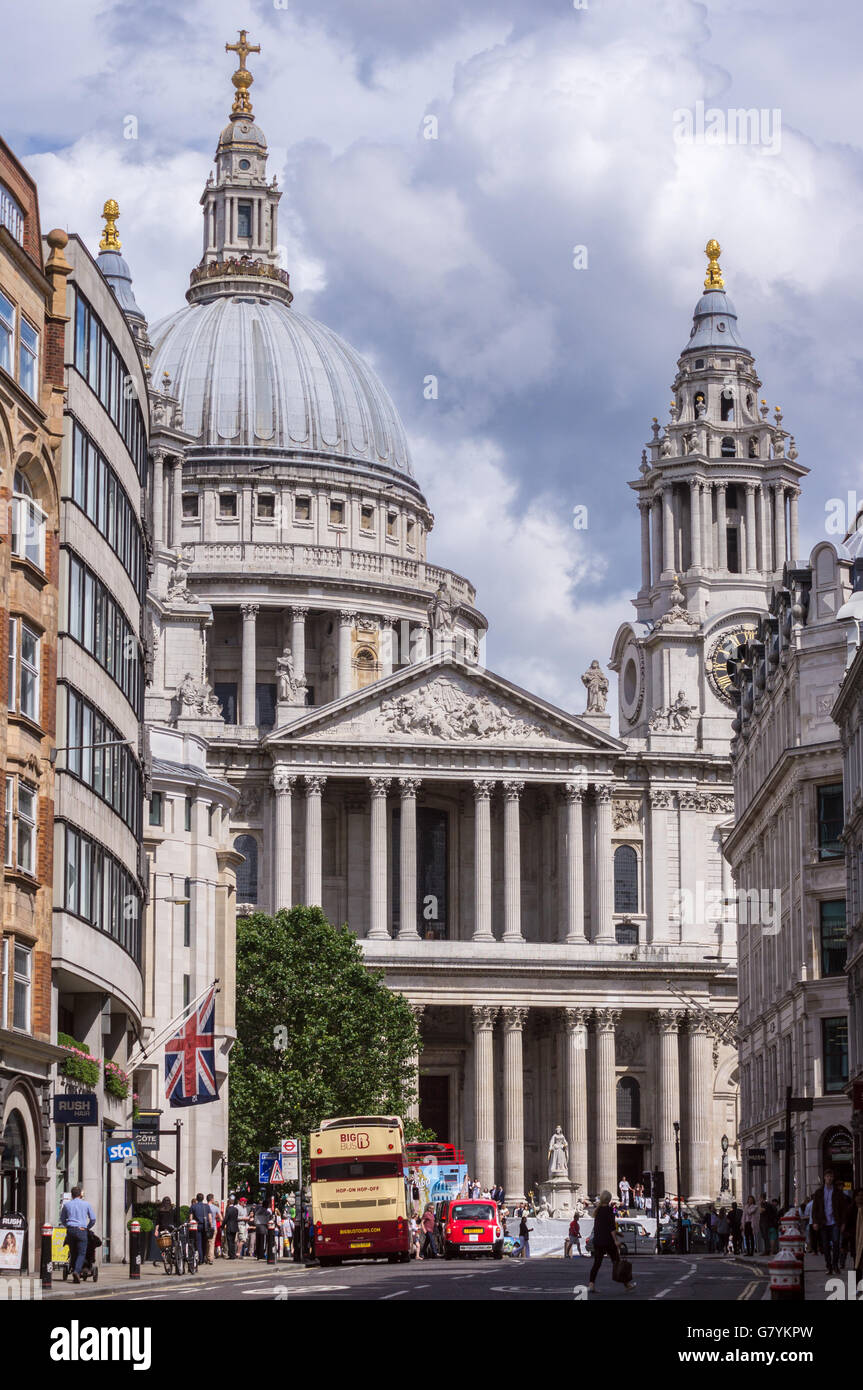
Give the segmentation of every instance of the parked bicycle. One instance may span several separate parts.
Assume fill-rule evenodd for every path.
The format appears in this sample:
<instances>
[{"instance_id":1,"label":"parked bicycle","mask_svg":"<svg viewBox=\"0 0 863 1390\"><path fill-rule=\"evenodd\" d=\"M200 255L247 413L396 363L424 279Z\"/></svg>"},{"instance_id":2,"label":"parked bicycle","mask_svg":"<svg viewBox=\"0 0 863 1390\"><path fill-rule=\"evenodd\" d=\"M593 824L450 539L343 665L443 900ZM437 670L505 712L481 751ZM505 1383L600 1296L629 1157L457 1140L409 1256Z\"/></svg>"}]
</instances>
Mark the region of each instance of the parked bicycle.
<instances>
[{"instance_id":1,"label":"parked bicycle","mask_svg":"<svg viewBox=\"0 0 863 1390\"><path fill-rule=\"evenodd\" d=\"M196 1240L189 1231L188 1222L158 1233L156 1238L165 1273L180 1275L187 1272L194 1274L198 1269L198 1257Z\"/></svg>"}]
</instances>

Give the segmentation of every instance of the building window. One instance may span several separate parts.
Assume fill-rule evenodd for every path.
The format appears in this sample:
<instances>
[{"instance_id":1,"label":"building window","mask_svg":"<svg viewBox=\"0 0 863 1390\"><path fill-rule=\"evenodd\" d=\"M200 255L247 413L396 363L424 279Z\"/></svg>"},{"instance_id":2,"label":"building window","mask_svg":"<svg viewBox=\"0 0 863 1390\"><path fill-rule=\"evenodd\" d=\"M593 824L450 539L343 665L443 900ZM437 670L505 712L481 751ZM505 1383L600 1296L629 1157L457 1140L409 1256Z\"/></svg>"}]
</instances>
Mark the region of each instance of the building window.
<instances>
[{"instance_id":1,"label":"building window","mask_svg":"<svg viewBox=\"0 0 863 1390\"><path fill-rule=\"evenodd\" d=\"M105 719L92 704L71 687L67 687L67 738L68 750L65 756L65 770L78 778L113 809L139 840L141 835L143 796L143 781L140 767L131 748L115 726Z\"/></svg>"},{"instance_id":2,"label":"building window","mask_svg":"<svg viewBox=\"0 0 863 1390\"><path fill-rule=\"evenodd\" d=\"M397 513L391 512L387 516L387 536L390 538L397 538L397 526L398 518Z\"/></svg>"},{"instance_id":3,"label":"building window","mask_svg":"<svg viewBox=\"0 0 863 1390\"><path fill-rule=\"evenodd\" d=\"M219 513L220 517L229 519L236 518L237 514L237 495L234 493L220 493L219 498Z\"/></svg>"},{"instance_id":4,"label":"building window","mask_svg":"<svg viewBox=\"0 0 863 1390\"><path fill-rule=\"evenodd\" d=\"M16 241L22 244L24 219L23 211L17 201L5 186L0 185L0 224L6 227Z\"/></svg>"},{"instance_id":5,"label":"building window","mask_svg":"<svg viewBox=\"0 0 863 1390\"><path fill-rule=\"evenodd\" d=\"M619 846L614 855L614 913L638 913L638 860L636 850L630 846Z\"/></svg>"},{"instance_id":6,"label":"building window","mask_svg":"<svg viewBox=\"0 0 863 1390\"><path fill-rule=\"evenodd\" d=\"M82 645L109 674L126 697L135 713L140 717L142 694L142 668L139 641L118 605L101 581L75 556L69 553L68 633Z\"/></svg>"},{"instance_id":7,"label":"building window","mask_svg":"<svg viewBox=\"0 0 863 1390\"><path fill-rule=\"evenodd\" d=\"M410 520L407 522L406 535L406 541L408 546L413 547L415 546L415 529L416 529L414 520Z\"/></svg>"},{"instance_id":8,"label":"building window","mask_svg":"<svg viewBox=\"0 0 863 1390\"><path fill-rule=\"evenodd\" d=\"M190 943L191 911L191 878L184 878L183 893L183 897L185 901L183 905L184 921L184 946L188 947Z\"/></svg>"},{"instance_id":9,"label":"building window","mask_svg":"<svg viewBox=\"0 0 863 1390\"><path fill-rule=\"evenodd\" d=\"M189 833L192 828L192 809L193 799L188 796L184 798L184 830Z\"/></svg>"},{"instance_id":10,"label":"building window","mask_svg":"<svg viewBox=\"0 0 863 1390\"><path fill-rule=\"evenodd\" d=\"M311 521L311 497L297 497L295 500L295 520L305 522Z\"/></svg>"},{"instance_id":11,"label":"building window","mask_svg":"<svg viewBox=\"0 0 863 1390\"><path fill-rule=\"evenodd\" d=\"M640 1087L638 1081L632 1077L625 1076L620 1079L617 1085L616 1097L617 1103L617 1124L619 1128L631 1129L640 1127Z\"/></svg>"},{"instance_id":12,"label":"building window","mask_svg":"<svg viewBox=\"0 0 863 1390\"><path fill-rule=\"evenodd\" d=\"M726 388L721 392L720 405L721 421L732 423L734 422L734 399L733 392L730 388Z\"/></svg>"},{"instance_id":13,"label":"building window","mask_svg":"<svg viewBox=\"0 0 863 1390\"><path fill-rule=\"evenodd\" d=\"M615 937L617 944L627 946L638 945L639 941L639 929L636 923L629 921L616 923L615 928Z\"/></svg>"},{"instance_id":14,"label":"building window","mask_svg":"<svg viewBox=\"0 0 863 1390\"><path fill-rule=\"evenodd\" d=\"M140 523L129 498L113 468L83 429L76 422L73 434L72 499L106 540L120 560L142 602L146 589L146 566L144 540Z\"/></svg>"},{"instance_id":15,"label":"building window","mask_svg":"<svg viewBox=\"0 0 863 1390\"><path fill-rule=\"evenodd\" d=\"M120 433L134 464L142 486L146 486L148 470L147 439L138 393L143 390L143 383L130 375L113 342L84 296L76 288L75 327L73 346L75 368L98 396Z\"/></svg>"},{"instance_id":16,"label":"building window","mask_svg":"<svg viewBox=\"0 0 863 1390\"><path fill-rule=\"evenodd\" d=\"M416 807L417 838L417 899L416 922L420 937L425 940L445 940L448 936L448 857L449 853L448 812L434 808ZM397 807L392 816L391 858L392 862L391 886L392 920L395 935L400 927L400 871L401 829L400 812Z\"/></svg>"},{"instance_id":17,"label":"building window","mask_svg":"<svg viewBox=\"0 0 863 1390\"><path fill-rule=\"evenodd\" d=\"M37 796L36 789L19 780L18 787L18 806L17 865L19 869L31 875L35 875L36 867L36 830Z\"/></svg>"},{"instance_id":18,"label":"building window","mask_svg":"<svg viewBox=\"0 0 863 1390\"><path fill-rule=\"evenodd\" d=\"M64 835L60 850L66 869L63 904L65 911L79 917L111 937L140 965L141 953L141 937L140 930L142 895L137 879L100 844L70 825L57 822L62 828Z\"/></svg>"},{"instance_id":19,"label":"building window","mask_svg":"<svg viewBox=\"0 0 863 1390\"><path fill-rule=\"evenodd\" d=\"M187 974L183 974L183 1010L187 1009L191 1001L191 991L190 976Z\"/></svg>"},{"instance_id":20,"label":"building window","mask_svg":"<svg viewBox=\"0 0 863 1390\"><path fill-rule=\"evenodd\" d=\"M257 515L259 519L275 519L275 496L272 494L259 494L257 498Z\"/></svg>"},{"instance_id":21,"label":"building window","mask_svg":"<svg viewBox=\"0 0 863 1390\"><path fill-rule=\"evenodd\" d=\"M721 443L721 457L735 457L736 453L736 446L733 438L727 436L722 438Z\"/></svg>"},{"instance_id":22,"label":"building window","mask_svg":"<svg viewBox=\"0 0 863 1390\"><path fill-rule=\"evenodd\" d=\"M38 332L22 317L20 321L19 356L19 381L22 387L32 399L38 400Z\"/></svg>"},{"instance_id":23,"label":"building window","mask_svg":"<svg viewBox=\"0 0 863 1390\"><path fill-rule=\"evenodd\" d=\"M331 500L329 513L330 523L331 526L340 526L344 525L345 506L344 501L336 500Z\"/></svg>"},{"instance_id":24,"label":"building window","mask_svg":"<svg viewBox=\"0 0 863 1390\"><path fill-rule=\"evenodd\" d=\"M0 291L0 367L13 376L14 333L15 329L15 309L13 303Z\"/></svg>"},{"instance_id":25,"label":"building window","mask_svg":"<svg viewBox=\"0 0 863 1390\"><path fill-rule=\"evenodd\" d=\"M197 493L184 493L182 496L182 512L184 520L194 520L198 519L199 513L199 498Z\"/></svg>"},{"instance_id":26,"label":"building window","mask_svg":"<svg viewBox=\"0 0 863 1390\"><path fill-rule=\"evenodd\" d=\"M843 975L847 956L846 919L846 904L843 900L824 901L820 903L821 976Z\"/></svg>"},{"instance_id":27,"label":"building window","mask_svg":"<svg viewBox=\"0 0 863 1390\"><path fill-rule=\"evenodd\" d=\"M818 842L819 858L823 860L842 857L845 852L840 838L844 823L843 788L841 783L817 788L818 806Z\"/></svg>"},{"instance_id":28,"label":"building window","mask_svg":"<svg viewBox=\"0 0 863 1390\"><path fill-rule=\"evenodd\" d=\"M234 726L237 722L237 682L215 682L213 687L215 696L221 705L223 722Z\"/></svg>"},{"instance_id":29,"label":"building window","mask_svg":"<svg viewBox=\"0 0 863 1390\"><path fill-rule=\"evenodd\" d=\"M275 684L267 683L256 683L255 692L255 715L257 728L274 728L276 720L276 700L277 688Z\"/></svg>"},{"instance_id":30,"label":"building window","mask_svg":"<svg viewBox=\"0 0 863 1390\"><path fill-rule=\"evenodd\" d=\"M149 826L161 827L163 814L163 797L161 792L153 792L150 802L149 811Z\"/></svg>"},{"instance_id":31,"label":"building window","mask_svg":"<svg viewBox=\"0 0 863 1390\"><path fill-rule=\"evenodd\" d=\"M250 835L240 835L234 842L235 851L244 856L244 863L237 868L237 903L256 904L258 892L258 847L256 839Z\"/></svg>"},{"instance_id":32,"label":"building window","mask_svg":"<svg viewBox=\"0 0 863 1390\"><path fill-rule=\"evenodd\" d=\"M17 943L14 945L13 966L13 1030L30 1032L31 1021L32 950Z\"/></svg>"},{"instance_id":33,"label":"building window","mask_svg":"<svg viewBox=\"0 0 863 1390\"><path fill-rule=\"evenodd\" d=\"M39 723L40 677L40 637L20 619L10 618L9 629L9 655L8 659L9 689L8 705L10 710L16 711L35 722Z\"/></svg>"},{"instance_id":34,"label":"building window","mask_svg":"<svg viewBox=\"0 0 863 1390\"><path fill-rule=\"evenodd\" d=\"M361 529L371 532L374 528L374 509L370 506L361 506Z\"/></svg>"},{"instance_id":35,"label":"building window","mask_svg":"<svg viewBox=\"0 0 863 1390\"><path fill-rule=\"evenodd\" d=\"M32 499L29 486L21 473L16 471L12 504L12 527L11 546L13 555L29 561L44 572L45 566L45 551L46 515Z\"/></svg>"},{"instance_id":36,"label":"building window","mask_svg":"<svg viewBox=\"0 0 863 1390\"><path fill-rule=\"evenodd\" d=\"M4 860L7 867L12 866L14 862L14 801L15 777L7 776L5 786L5 853Z\"/></svg>"},{"instance_id":37,"label":"building window","mask_svg":"<svg viewBox=\"0 0 863 1390\"><path fill-rule=\"evenodd\" d=\"M824 1069L824 1094L841 1093L848 1081L848 1021L846 1016L822 1018L823 1063Z\"/></svg>"},{"instance_id":38,"label":"building window","mask_svg":"<svg viewBox=\"0 0 863 1390\"><path fill-rule=\"evenodd\" d=\"M251 238L252 234L252 206L251 202L240 201L237 205L237 235L241 238Z\"/></svg>"}]
</instances>

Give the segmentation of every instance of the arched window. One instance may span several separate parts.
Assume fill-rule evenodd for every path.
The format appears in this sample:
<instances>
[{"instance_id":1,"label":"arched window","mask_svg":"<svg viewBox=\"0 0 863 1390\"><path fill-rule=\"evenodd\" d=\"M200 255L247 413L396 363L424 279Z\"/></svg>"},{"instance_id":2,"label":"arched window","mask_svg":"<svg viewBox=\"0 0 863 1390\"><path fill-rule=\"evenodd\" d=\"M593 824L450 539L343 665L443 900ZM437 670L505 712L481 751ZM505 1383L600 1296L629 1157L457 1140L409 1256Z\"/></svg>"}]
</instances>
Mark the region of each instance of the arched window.
<instances>
[{"instance_id":1,"label":"arched window","mask_svg":"<svg viewBox=\"0 0 863 1390\"><path fill-rule=\"evenodd\" d=\"M618 1081L616 1097L617 1105L617 1128L631 1129L640 1127L640 1087L638 1082L634 1077L624 1076Z\"/></svg>"},{"instance_id":2,"label":"arched window","mask_svg":"<svg viewBox=\"0 0 863 1390\"><path fill-rule=\"evenodd\" d=\"M28 1150L26 1133L21 1115L17 1110L12 1110L2 1133L3 1144L2 1165L0 1176L2 1183L0 1211L18 1213L26 1217L28 1213Z\"/></svg>"},{"instance_id":3,"label":"arched window","mask_svg":"<svg viewBox=\"0 0 863 1390\"><path fill-rule=\"evenodd\" d=\"M721 443L721 457L736 457L736 448L734 438L727 436L722 438Z\"/></svg>"},{"instance_id":4,"label":"arched window","mask_svg":"<svg viewBox=\"0 0 863 1390\"><path fill-rule=\"evenodd\" d=\"M619 846L614 855L614 913L637 913L639 909L638 904L638 861L635 849L630 846Z\"/></svg>"},{"instance_id":5,"label":"arched window","mask_svg":"<svg viewBox=\"0 0 863 1390\"><path fill-rule=\"evenodd\" d=\"M721 420L725 422L734 422L734 397L731 388L726 388L721 395Z\"/></svg>"},{"instance_id":6,"label":"arched window","mask_svg":"<svg viewBox=\"0 0 863 1390\"><path fill-rule=\"evenodd\" d=\"M696 419L706 414L706 399L703 391L699 391L695 393L694 402L694 413Z\"/></svg>"},{"instance_id":7,"label":"arched window","mask_svg":"<svg viewBox=\"0 0 863 1390\"><path fill-rule=\"evenodd\" d=\"M357 686L361 689L375 682L378 677L378 668L375 652L368 648L361 648L357 653L355 660L355 665L357 673Z\"/></svg>"},{"instance_id":8,"label":"arched window","mask_svg":"<svg viewBox=\"0 0 863 1390\"><path fill-rule=\"evenodd\" d=\"M639 932L638 925L630 921L626 921L615 924L615 936L617 944L626 945L638 945L639 941Z\"/></svg>"},{"instance_id":9,"label":"arched window","mask_svg":"<svg viewBox=\"0 0 863 1390\"><path fill-rule=\"evenodd\" d=\"M759 442L758 437L753 435L749 437L748 448L748 456L751 458L759 458Z\"/></svg>"},{"instance_id":10,"label":"arched window","mask_svg":"<svg viewBox=\"0 0 863 1390\"><path fill-rule=\"evenodd\" d=\"M234 849L244 856L245 862L237 868L237 902L255 904L258 896L258 845L254 836L241 834L234 842Z\"/></svg>"}]
</instances>

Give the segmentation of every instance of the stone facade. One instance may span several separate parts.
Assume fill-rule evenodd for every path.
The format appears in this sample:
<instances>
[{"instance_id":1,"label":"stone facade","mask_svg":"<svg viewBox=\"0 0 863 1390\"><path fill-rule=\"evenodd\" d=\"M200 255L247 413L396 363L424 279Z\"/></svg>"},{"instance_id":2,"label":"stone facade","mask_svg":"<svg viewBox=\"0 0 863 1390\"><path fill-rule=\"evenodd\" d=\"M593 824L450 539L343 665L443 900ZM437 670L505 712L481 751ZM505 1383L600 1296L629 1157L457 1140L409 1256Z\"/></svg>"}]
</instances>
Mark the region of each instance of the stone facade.
<instances>
[{"instance_id":1,"label":"stone facade","mask_svg":"<svg viewBox=\"0 0 863 1390\"><path fill-rule=\"evenodd\" d=\"M843 837L842 752L838 730L831 713L848 661L849 624L843 605L850 592L850 562L826 541L814 548L808 565L786 565L768 612L739 654L734 694L738 706L733 751L737 821L726 847L737 889L740 995L741 1130L747 1190L782 1194L785 1177L784 1141L786 1088L813 1101L813 1110L792 1115L792 1198L803 1201L820 1183L824 1167L832 1162L838 1181L851 1182L850 1112L842 1056L848 1013L846 954L846 842Z\"/></svg>"},{"instance_id":2,"label":"stone facade","mask_svg":"<svg viewBox=\"0 0 863 1390\"><path fill-rule=\"evenodd\" d=\"M38 1269L39 1229L52 1208L46 1192L53 1139L50 1123L50 1079L54 1060L63 1055L53 1044L51 977L54 784L52 761L56 724L59 484L58 453L62 435L62 362L65 232L49 233L50 257L43 256L36 186L6 145L0 140L0 508L3 544L0 548L0 746L5 802L0 897L0 1168L3 1211L20 1211L28 1220L27 1268Z\"/></svg>"}]
</instances>

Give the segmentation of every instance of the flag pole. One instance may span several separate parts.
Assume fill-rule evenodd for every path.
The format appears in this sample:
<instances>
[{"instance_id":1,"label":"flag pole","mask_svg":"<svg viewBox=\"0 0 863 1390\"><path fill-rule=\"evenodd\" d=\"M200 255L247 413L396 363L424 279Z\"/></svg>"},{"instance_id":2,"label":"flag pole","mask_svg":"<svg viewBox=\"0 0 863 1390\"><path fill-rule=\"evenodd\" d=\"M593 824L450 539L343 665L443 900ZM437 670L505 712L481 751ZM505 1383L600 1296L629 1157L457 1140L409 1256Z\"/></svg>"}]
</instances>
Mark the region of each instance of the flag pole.
<instances>
[{"instance_id":1,"label":"flag pole","mask_svg":"<svg viewBox=\"0 0 863 1390\"><path fill-rule=\"evenodd\" d=\"M180 1025L189 1017L191 1013L206 996L212 990L220 983L217 978L209 984L164 1027L147 1044L129 1058L126 1065L130 1072L140 1065L165 1038L171 1036Z\"/></svg>"}]
</instances>

